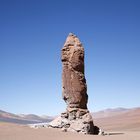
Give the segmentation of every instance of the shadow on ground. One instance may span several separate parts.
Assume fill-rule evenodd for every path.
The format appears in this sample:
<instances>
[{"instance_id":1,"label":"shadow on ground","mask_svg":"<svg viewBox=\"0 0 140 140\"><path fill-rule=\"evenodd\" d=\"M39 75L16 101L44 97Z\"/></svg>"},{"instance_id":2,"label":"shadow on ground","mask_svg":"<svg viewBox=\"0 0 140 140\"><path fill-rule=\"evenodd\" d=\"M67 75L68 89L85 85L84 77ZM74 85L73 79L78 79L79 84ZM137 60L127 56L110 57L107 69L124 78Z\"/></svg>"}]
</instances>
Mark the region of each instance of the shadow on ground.
<instances>
[{"instance_id":1,"label":"shadow on ground","mask_svg":"<svg viewBox=\"0 0 140 140\"><path fill-rule=\"evenodd\" d=\"M108 135L123 135L125 133L114 132L110 132L112 133L108 133Z\"/></svg>"}]
</instances>

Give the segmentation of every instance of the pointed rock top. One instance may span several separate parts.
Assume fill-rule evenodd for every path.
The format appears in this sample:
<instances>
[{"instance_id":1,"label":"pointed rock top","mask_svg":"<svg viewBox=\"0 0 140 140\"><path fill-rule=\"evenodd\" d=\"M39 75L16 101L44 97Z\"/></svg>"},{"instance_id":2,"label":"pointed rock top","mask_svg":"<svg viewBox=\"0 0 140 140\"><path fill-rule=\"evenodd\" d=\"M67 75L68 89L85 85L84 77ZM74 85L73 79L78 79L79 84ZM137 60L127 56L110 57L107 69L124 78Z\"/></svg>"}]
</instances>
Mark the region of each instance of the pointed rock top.
<instances>
[{"instance_id":1,"label":"pointed rock top","mask_svg":"<svg viewBox=\"0 0 140 140\"><path fill-rule=\"evenodd\" d=\"M77 36L73 34L75 33L70 32L68 36Z\"/></svg>"},{"instance_id":2,"label":"pointed rock top","mask_svg":"<svg viewBox=\"0 0 140 140\"><path fill-rule=\"evenodd\" d=\"M64 45L64 47L68 46L72 46L76 47L77 46L82 47L82 45L78 37L72 33L69 33L69 34Z\"/></svg>"}]
</instances>

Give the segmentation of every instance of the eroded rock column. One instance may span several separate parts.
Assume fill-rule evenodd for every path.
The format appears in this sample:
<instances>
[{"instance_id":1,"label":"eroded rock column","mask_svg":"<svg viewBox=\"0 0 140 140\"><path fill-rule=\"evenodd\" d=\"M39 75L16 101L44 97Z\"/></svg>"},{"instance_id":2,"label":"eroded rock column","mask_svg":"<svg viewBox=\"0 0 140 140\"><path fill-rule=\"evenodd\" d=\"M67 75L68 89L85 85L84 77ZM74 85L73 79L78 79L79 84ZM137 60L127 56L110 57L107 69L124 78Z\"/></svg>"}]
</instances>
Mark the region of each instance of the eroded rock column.
<instances>
[{"instance_id":1,"label":"eroded rock column","mask_svg":"<svg viewBox=\"0 0 140 140\"><path fill-rule=\"evenodd\" d=\"M94 126L92 117L89 112L87 108L88 95L87 94L87 87L84 72L84 49L78 37L71 33L70 33L67 38L63 48L62 49L62 56L61 58L63 67L62 74L62 92L63 98L65 101L67 105L66 112L62 113L60 117L59 117L49 124L50 128L51 127L61 128L64 131L70 131L82 133L87 134L94 134Z\"/></svg>"},{"instance_id":2,"label":"eroded rock column","mask_svg":"<svg viewBox=\"0 0 140 140\"><path fill-rule=\"evenodd\" d=\"M87 109L87 101L88 99L86 82L84 74L84 48L83 48L81 43L77 37L71 33L70 33L66 40L66 41L63 48L62 49L62 62L63 66L62 79L63 99L66 101L68 108L76 108Z\"/></svg>"}]
</instances>

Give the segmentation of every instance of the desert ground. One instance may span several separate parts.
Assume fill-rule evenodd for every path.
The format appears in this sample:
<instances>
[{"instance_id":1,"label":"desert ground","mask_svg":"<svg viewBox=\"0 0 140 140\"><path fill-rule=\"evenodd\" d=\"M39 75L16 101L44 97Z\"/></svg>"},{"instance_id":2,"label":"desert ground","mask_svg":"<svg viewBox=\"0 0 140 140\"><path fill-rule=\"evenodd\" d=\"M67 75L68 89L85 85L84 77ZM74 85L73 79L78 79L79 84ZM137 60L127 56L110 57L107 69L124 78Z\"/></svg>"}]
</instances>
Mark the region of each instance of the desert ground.
<instances>
[{"instance_id":1,"label":"desert ground","mask_svg":"<svg viewBox=\"0 0 140 140\"><path fill-rule=\"evenodd\" d=\"M139 130L123 131L124 130L118 131L119 130L111 131L105 131L111 135L102 136L88 135L86 135L73 133L67 132L61 132L60 130L49 128L44 128L34 129L27 126L23 125L8 123L0 122L0 140L37 140L74 140L74 139L81 140L118 140L140 140L140 135ZM109 129L109 126L108 127Z\"/></svg>"},{"instance_id":2,"label":"desert ground","mask_svg":"<svg viewBox=\"0 0 140 140\"><path fill-rule=\"evenodd\" d=\"M73 139L80 140L140 140L140 108L136 109L132 109L127 111L110 111L104 111L96 113L93 113L94 124L98 126L109 135L102 136L100 135L86 135L74 133L67 132L63 132L57 129L49 128L39 128L37 129L31 128L27 125L10 123L4 122L0 122L0 140L57 140L75 140Z\"/></svg>"}]
</instances>

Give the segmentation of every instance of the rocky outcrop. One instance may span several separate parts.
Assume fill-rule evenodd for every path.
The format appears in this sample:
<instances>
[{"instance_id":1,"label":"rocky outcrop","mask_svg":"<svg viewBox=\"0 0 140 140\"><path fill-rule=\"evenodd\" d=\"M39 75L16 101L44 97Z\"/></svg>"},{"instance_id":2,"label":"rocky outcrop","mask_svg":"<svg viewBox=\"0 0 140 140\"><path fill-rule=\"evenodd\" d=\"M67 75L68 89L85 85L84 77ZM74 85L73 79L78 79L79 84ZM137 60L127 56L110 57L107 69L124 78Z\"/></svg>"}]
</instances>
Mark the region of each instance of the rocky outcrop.
<instances>
[{"instance_id":1,"label":"rocky outcrop","mask_svg":"<svg viewBox=\"0 0 140 140\"><path fill-rule=\"evenodd\" d=\"M70 131L77 132L85 134L94 134L94 126L92 117L87 108L88 95L87 94L87 88L86 81L84 73L84 49L78 37L71 33L70 33L67 38L63 48L62 49L62 56L61 58L63 66L62 77L62 92L63 98L67 105L66 112L62 113L60 117L59 117L47 125L50 127L56 128L60 128L64 131Z\"/></svg>"}]
</instances>

